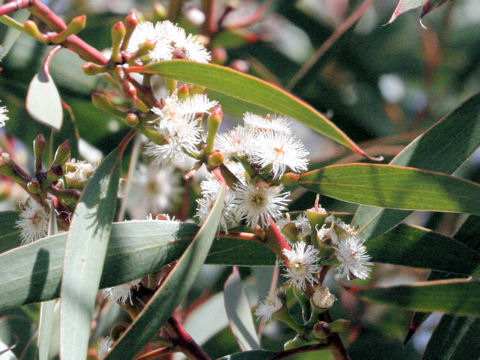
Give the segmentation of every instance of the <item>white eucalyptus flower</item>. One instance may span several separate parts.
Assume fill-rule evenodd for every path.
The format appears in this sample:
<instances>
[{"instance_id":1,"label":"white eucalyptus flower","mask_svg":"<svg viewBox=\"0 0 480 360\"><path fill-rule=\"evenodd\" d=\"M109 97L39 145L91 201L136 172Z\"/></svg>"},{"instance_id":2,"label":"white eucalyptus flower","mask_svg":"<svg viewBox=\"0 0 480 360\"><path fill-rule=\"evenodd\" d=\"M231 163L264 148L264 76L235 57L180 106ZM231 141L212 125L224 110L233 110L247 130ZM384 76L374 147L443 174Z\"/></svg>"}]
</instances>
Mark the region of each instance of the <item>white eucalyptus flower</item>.
<instances>
[{"instance_id":1,"label":"white eucalyptus flower","mask_svg":"<svg viewBox=\"0 0 480 360\"><path fill-rule=\"evenodd\" d=\"M183 29L174 24L169 21L164 21L155 23L147 22L142 22L138 24L131 36L127 50L132 53L138 50L139 46L147 41L155 42L155 48L148 54L153 61L159 61L170 60L175 58L179 58L204 63L211 61L211 55L202 43L198 41L197 37L191 34L187 35Z\"/></svg>"},{"instance_id":2,"label":"white eucalyptus flower","mask_svg":"<svg viewBox=\"0 0 480 360\"><path fill-rule=\"evenodd\" d=\"M365 279L369 277L371 270L371 265L373 265L369 260L372 258L367 254L367 250L364 245L364 240L358 237L356 233L352 233L347 237L338 242L335 247L335 254L337 258L341 263L341 264L337 266L337 270L341 277L345 277L349 280L353 277L363 279Z\"/></svg>"},{"instance_id":3,"label":"white eucalyptus flower","mask_svg":"<svg viewBox=\"0 0 480 360\"><path fill-rule=\"evenodd\" d=\"M269 131L260 133L255 137L255 141L250 142L248 154L249 160L263 169L269 168L274 178L280 178L288 170L298 172L307 170L309 152L305 148L303 144L294 135L278 132Z\"/></svg>"},{"instance_id":4,"label":"white eucalyptus flower","mask_svg":"<svg viewBox=\"0 0 480 360\"><path fill-rule=\"evenodd\" d=\"M201 224L203 224L208 216L221 188L221 184L216 177L212 173L208 173L205 178L200 184L200 186L203 197L197 200L197 211L195 217L199 218ZM235 207L234 202L235 194L233 190L227 187L227 190L224 207L222 211L222 216L220 222L220 226L226 231L228 231L228 227L231 226L236 225L237 221L234 215ZM245 171L242 165L237 162L226 160L225 165L240 182L241 184L245 184Z\"/></svg>"},{"instance_id":5,"label":"white eucalyptus flower","mask_svg":"<svg viewBox=\"0 0 480 360\"><path fill-rule=\"evenodd\" d=\"M278 296L277 292L268 294L263 302L260 303L255 312L255 314L258 318L262 318L266 321L268 321L272 318L273 314L280 310L284 305L280 298Z\"/></svg>"},{"instance_id":6,"label":"white eucalyptus flower","mask_svg":"<svg viewBox=\"0 0 480 360\"><path fill-rule=\"evenodd\" d=\"M80 184L85 184L90 178L94 173L97 167L98 166L86 161L72 159L66 162L66 169L65 178L67 179L67 183Z\"/></svg>"},{"instance_id":7,"label":"white eucalyptus flower","mask_svg":"<svg viewBox=\"0 0 480 360\"><path fill-rule=\"evenodd\" d=\"M0 106L0 128L5 126L6 123L9 119L8 114L7 116L8 110L5 106Z\"/></svg>"},{"instance_id":8,"label":"white eucalyptus flower","mask_svg":"<svg viewBox=\"0 0 480 360\"><path fill-rule=\"evenodd\" d=\"M46 209L32 198L28 198L21 206L23 208L16 223L16 227L20 229L21 245L26 244L34 241L46 236L48 231L49 219L49 214Z\"/></svg>"},{"instance_id":9,"label":"white eucalyptus flower","mask_svg":"<svg viewBox=\"0 0 480 360\"><path fill-rule=\"evenodd\" d=\"M131 291L132 287L137 287L141 284L139 280L135 280L128 283L119 285L114 287L106 288L103 290L104 296L113 298L116 302L125 304L128 300L132 305L133 303L131 297Z\"/></svg>"},{"instance_id":10,"label":"white eucalyptus flower","mask_svg":"<svg viewBox=\"0 0 480 360\"><path fill-rule=\"evenodd\" d=\"M172 207L173 203L173 199L177 198L182 192L182 188L180 185L180 174L171 166L167 166L160 168L140 164L132 179L132 191L129 192L127 206L129 212L133 218L138 219L144 218L151 212L155 214L162 212L169 211Z\"/></svg>"},{"instance_id":11,"label":"white eucalyptus flower","mask_svg":"<svg viewBox=\"0 0 480 360\"><path fill-rule=\"evenodd\" d=\"M239 221L245 220L248 225L253 228L259 225L262 227L268 226L270 217L276 219L282 215L282 211L287 210L286 206L288 201L289 192L281 192L284 186L270 186L267 184L239 184L235 190L235 198L233 202L235 218Z\"/></svg>"},{"instance_id":12,"label":"white eucalyptus flower","mask_svg":"<svg viewBox=\"0 0 480 360\"><path fill-rule=\"evenodd\" d=\"M113 343L112 339L108 336L104 338L98 343L98 346L97 353L98 359L103 360L111 350Z\"/></svg>"},{"instance_id":13,"label":"white eucalyptus flower","mask_svg":"<svg viewBox=\"0 0 480 360\"><path fill-rule=\"evenodd\" d=\"M288 260L287 267L287 271L284 275L287 279L287 284L291 284L296 288L302 290L306 288L307 283L313 285L319 281L314 275L320 271L319 265L317 264L319 251L313 245L307 245L304 241L295 242L291 250L285 249L282 251Z\"/></svg>"},{"instance_id":14,"label":"white eucalyptus flower","mask_svg":"<svg viewBox=\"0 0 480 360\"><path fill-rule=\"evenodd\" d=\"M292 134L292 131L290 121L283 117L278 116L274 116L268 115L265 117L255 114L248 112L243 115L243 120L245 128L250 129L257 131L264 131L268 132L272 131L276 133Z\"/></svg>"},{"instance_id":15,"label":"white eucalyptus flower","mask_svg":"<svg viewBox=\"0 0 480 360\"><path fill-rule=\"evenodd\" d=\"M237 126L228 132L217 135L215 143L217 149L227 158L234 156L234 155L242 157L247 155L248 148L247 144L250 142L255 135L255 131L248 130L242 126Z\"/></svg>"}]
</instances>

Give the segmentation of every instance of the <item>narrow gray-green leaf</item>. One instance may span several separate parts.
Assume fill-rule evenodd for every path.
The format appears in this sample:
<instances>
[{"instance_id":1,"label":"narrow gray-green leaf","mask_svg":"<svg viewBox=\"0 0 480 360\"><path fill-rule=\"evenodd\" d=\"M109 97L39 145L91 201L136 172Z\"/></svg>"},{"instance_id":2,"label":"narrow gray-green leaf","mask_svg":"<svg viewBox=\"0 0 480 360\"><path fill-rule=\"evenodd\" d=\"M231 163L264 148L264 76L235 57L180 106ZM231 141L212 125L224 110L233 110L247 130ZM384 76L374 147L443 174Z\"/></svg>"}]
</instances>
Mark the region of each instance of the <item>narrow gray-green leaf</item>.
<instances>
[{"instance_id":1,"label":"narrow gray-green leaf","mask_svg":"<svg viewBox=\"0 0 480 360\"><path fill-rule=\"evenodd\" d=\"M22 32L12 27L9 27L2 42L0 52L0 62L8 54L11 49L22 33ZM16 21L20 24L22 24L28 19L30 15L30 11L26 9L22 9L17 11L11 15L12 19Z\"/></svg>"},{"instance_id":2,"label":"narrow gray-green leaf","mask_svg":"<svg viewBox=\"0 0 480 360\"><path fill-rule=\"evenodd\" d=\"M229 321L230 327L235 338L242 351L257 350L261 348L258 339L249 303L237 268L234 267L233 271L225 283L224 294L225 307Z\"/></svg>"},{"instance_id":3,"label":"narrow gray-green leaf","mask_svg":"<svg viewBox=\"0 0 480 360\"><path fill-rule=\"evenodd\" d=\"M17 227L16 222L19 218L19 212L11 211L6 211L4 212L0 212L0 227L1 231L0 236L0 253L4 252L13 248L20 244L19 238L21 229Z\"/></svg>"},{"instance_id":4,"label":"narrow gray-green leaf","mask_svg":"<svg viewBox=\"0 0 480 360\"><path fill-rule=\"evenodd\" d=\"M411 310L432 312L436 311L461 315L480 317L480 281L468 281L464 279L452 279L427 282L423 282L407 285L379 288L364 289L358 290L359 297L367 301L387 305L399 306Z\"/></svg>"},{"instance_id":5,"label":"narrow gray-green leaf","mask_svg":"<svg viewBox=\"0 0 480 360\"><path fill-rule=\"evenodd\" d=\"M468 100L413 141L391 161L391 165L407 166L451 174L457 170L473 153L480 145L480 93ZM363 237L369 239L380 235L400 223L413 212L366 206L360 206L357 211L353 220L354 225L359 226L359 231Z\"/></svg>"},{"instance_id":6,"label":"narrow gray-green leaf","mask_svg":"<svg viewBox=\"0 0 480 360\"><path fill-rule=\"evenodd\" d=\"M480 352L480 343L479 339L480 329L480 318L464 317L448 315L444 315L439 324L433 333L431 339L428 344L422 359L425 360L455 360L478 359Z\"/></svg>"},{"instance_id":7,"label":"narrow gray-green leaf","mask_svg":"<svg viewBox=\"0 0 480 360\"><path fill-rule=\"evenodd\" d=\"M402 224L379 237L366 241L368 252L374 262L386 263L423 268L427 268L440 271L447 273L458 274L468 276L480 270L480 253L466 246L461 242L432 231L427 229Z\"/></svg>"},{"instance_id":8,"label":"narrow gray-green leaf","mask_svg":"<svg viewBox=\"0 0 480 360\"><path fill-rule=\"evenodd\" d=\"M308 189L343 201L389 208L411 210L422 210L463 213L468 213L480 215L480 185L463 179L440 173L413 168L378 164L348 164L331 166L308 172L300 176L299 184Z\"/></svg>"},{"instance_id":9,"label":"narrow gray-green leaf","mask_svg":"<svg viewBox=\"0 0 480 360\"><path fill-rule=\"evenodd\" d=\"M55 306L57 302L56 300L49 300L51 301L42 302L40 310L40 317L37 341L38 355L38 360L49 360L50 346L53 339L51 338L54 328L60 324L54 324L55 320L60 320L55 315ZM49 202L51 210L50 215L48 233L49 236L58 233L56 215L55 210L51 202Z\"/></svg>"},{"instance_id":10,"label":"narrow gray-green leaf","mask_svg":"<svg viewBox=\"0 0 480 360\"><path fill-rule=\"evenodd\" d=\"M218 228L223 208L226 189L225 185L223 185L208 217L196 236L170 273L142 311L122 335L106 358L110 360L117 359L133 359L138 352L146 345L168 320L171 315L186 295L193 284L199 271L207 256Z\"/></svg>"},{"instance_id":11,"label":"narrow gray-green leaf","mask_svg":"<svg viewBox=\"0 0 480 360\"><path fill-rule=\"evenodd\" d=\"M117 148L106 157L87 185L74 213L66 245L61 290L61 338L60 349L62 359L75 359L84 360L87 354L90 324L94 309L95 300L100 281L115 211L120 173L121 155L120 148Z\"/></svg>"},{"instance_id":12,"label":"narrow gray-green leaf","mask_svg":"<svg viewBox=\"0 0 480 360\"><path fill-rule=\"evenodd\" d=\"M364 151L324 115L300 99L280 88L250 75L239 72L227 67L213 64L206 64L180 60L173 60L156 63L135 69L133 69L142 73L156 74L186 82L200 85L210 89L265 108L271 111L291 117L319 132L362 156L369 157Z\"/></svg>"},{"instance_id":13,"label":"narrow gray-green leaf","mask_svg":"<svg viewBox=\"0 0 480 360\"><path fill-rule=\"evenodd\" d=\"M102 276L100 287L109 287L125 283L142 277L155 271L179 258L188 246L199 229L195 224L172 221L150 221L145 220L117 223L113 224ZM61 279L66 238L66 233L61 233L0 254L0 310L29 303L48 300L58 297ZM478 260L478 254L459 242L432 232L428 230L405 225L366 243L373 261L437 269L444 272L455 272L464 273L474 269ZM220 238L214 242L205 263L212 264L248 266L274 266L276 258L275 254L263 244L234 238ZM438 250L442 245L449 252L442 252ZM461 264L456 263L459 259L463 259ZM430 251L430 257L425 255Z\"/></svg>"},{"instance_id":14,"label":"narrow gray-green leaf","mask_svg":"<svg viewBox=\"0 0 480 360\"><path fill-rule=\"evenodd\" d=\"M61 128L63 120L63 112L60 95L59 94L56 86L50 74L42 67L40 71L36 74L30 83L27 94L26 101L26 108L31 117L39 122L52 128L58 130Z\"/></svg>"}]
</instances>

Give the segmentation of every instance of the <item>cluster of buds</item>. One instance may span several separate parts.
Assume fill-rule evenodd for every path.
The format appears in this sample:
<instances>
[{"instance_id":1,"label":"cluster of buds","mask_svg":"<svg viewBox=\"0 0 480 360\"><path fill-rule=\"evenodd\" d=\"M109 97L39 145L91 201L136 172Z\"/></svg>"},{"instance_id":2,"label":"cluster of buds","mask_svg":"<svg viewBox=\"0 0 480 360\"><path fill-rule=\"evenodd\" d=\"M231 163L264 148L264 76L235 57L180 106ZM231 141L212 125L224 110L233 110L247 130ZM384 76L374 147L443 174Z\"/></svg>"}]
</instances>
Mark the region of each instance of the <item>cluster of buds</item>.
<instances>
[{"instance_id":1,"label":"cluster of buds","mask_svg":"<svg viewBox=\"0 0 480 360\"><path fill-rule=\"evenodd\" d=\"M17 225L21 230L22 243L28 243L43 237L47 234L49 218L49 209L48 200L51 200L61 226L68 228L72 212L80 197L82 190L95 170L95 166L83 161L70 160L71 146L68 140L58 146L52 161L48 167L44 168L44 158L47 142L43 135L39 134L34 141L33 145L34 155L34 172L33 176L23 169L5 152L0 155L0 174L8 177L16 182L26 190L30 196L20 204L21 213Z\"/></svg>"},{"instance_id":2,"label":"cluster of buds","mask_svg":"<svg viewBox=\"0 0 480 360\"><path fill-rule=\"evenodd\" d=\"M349 325L345 320L332 321L325 313L335 302L335 297L323 283L327 274L330 269L335 269L340 277L350 280L354 278L366 279L370 276L371 264L364 243L354 228L335 217L319 206L317 201L315 207L300 214L293 220L288 216L278 222L278 227L289 243L284 248L280 256L285 267L285 281L280 290L270 294L257 308L256 315L266 321L273 318L284 322L297 332L297 336L285 344L285 348L295 347L307 341L328 339L332 332L343 330ZM286 304L292 302L284 300L289 293L301 305L304 323L298 323L289 313Z\"/></svg>"}]
</instances>

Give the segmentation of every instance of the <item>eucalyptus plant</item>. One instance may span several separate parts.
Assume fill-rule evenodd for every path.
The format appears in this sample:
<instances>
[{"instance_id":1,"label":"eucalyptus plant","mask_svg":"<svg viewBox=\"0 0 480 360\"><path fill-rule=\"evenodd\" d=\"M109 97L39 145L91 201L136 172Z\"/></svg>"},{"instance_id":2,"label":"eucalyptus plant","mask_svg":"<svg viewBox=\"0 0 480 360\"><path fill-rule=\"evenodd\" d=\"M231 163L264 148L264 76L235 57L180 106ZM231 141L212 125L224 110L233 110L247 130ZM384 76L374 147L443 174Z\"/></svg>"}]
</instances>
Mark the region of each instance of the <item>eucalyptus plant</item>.
<instances>
[{"instance_id":1,"label":"eucalyptus plant","mask_svg":"<svg viewBox=\"0 0 480 360\"><path fill-rule=\"evenodd\" d=\"M480 100L478 93L416 137L393 157L374 149L366 151L337 126L334 121L281 86L246 73L239 62L224 67L225 49L213 46L217 38L242 34L263 15L265 8L229 27L225 22L233 8L226 6L220 16L214 1L203 1L200 8L183 7L183 1L173 0L165 7L157 3L149 14L133 10L112 25L110 47L102 52L77 35L87 27L85 15L74 17L68 24L52 9L39 0L16 0L0 5L1 22L48 47L48 53L28 88L25 106L31 117L51 129L51 135L37 134L32 147L33 168L21 161L9 138L1 139L0 172L5 189L19 186L25 195L15 211L1 212L0 310L40 302L34 355L40 359L170 359L175 352L195 360L212 358L187 330L183 321L203 303L192 300L192 289L204 264L231 266L223 291L228 322L241 351L222 359L281 359L313 352L321 358L350 359L347 343L354 332L350 319L333 311L343 293L369 302L402 307L415 311L408 336L412 336L432 311L446 313L430 343L459 324L465 331L452 333L443 341L457 344L449 350L466 355L473 337L464 335L478 327L480 285L478 281L480 258L475 232L480 211L480 184L454 175L480 146ZM75 127L75 112L62 98L51 75L52 62L63 48L83 59L83 74L101 79L101 85L91 95L91 102L106 115L121 122L122 130L109 145L112 152L96 162L78 159L80 137ZM298 121L354 153L357 162L342 162L320 165L312 160L318 155L309 150L293 126ZM403 222L414 210L471 214L452 237ZM428 281L382 288L369 280L380 263L431 269ZM273 267L268 294L251 308L242 280L242 268ZM261 341L266 325L280 321L290 336L281 349L271 349ZM447 1L400 1L390 22L406 11L424 4L422 17ZM244 104L240 124L228 128L229 116L221 98ZM319 201L327 197L358 205L354 214L342 212ZM371 5L367 0L344 24L351 27ZM17 120L4 105L0 109L0 127ZM70 133L55 147L55 132L63 133L70 126ZM29 18L20 22L13 18L22 9L29 10ZM120 305L124 317L109 313ZM433 359L435 347L425 353ZM6 357L15 344L2 352ZM67 72L73 64L63 63Z\"/></svg>"}]
</instances>

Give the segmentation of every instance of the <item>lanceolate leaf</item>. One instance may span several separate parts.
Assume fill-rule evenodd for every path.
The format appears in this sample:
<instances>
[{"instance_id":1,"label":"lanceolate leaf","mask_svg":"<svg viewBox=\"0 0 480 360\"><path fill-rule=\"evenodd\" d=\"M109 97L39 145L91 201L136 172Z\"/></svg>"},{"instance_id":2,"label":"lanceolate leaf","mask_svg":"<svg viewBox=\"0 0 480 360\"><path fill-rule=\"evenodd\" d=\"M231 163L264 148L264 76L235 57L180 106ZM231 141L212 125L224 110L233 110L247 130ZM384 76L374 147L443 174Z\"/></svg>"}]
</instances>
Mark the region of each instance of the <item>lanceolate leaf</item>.
<instances>
[{"instance_id":1,"label":"lanceolate leaf","mask_svg":"<svg viewBox=\"0 0 480 360\"><path fill-rule=\"evenodd\" d=\"M178 262L140 314L136 317L134 321L122 335L106 358L110 360L117 359L133 359L138 352L146 345L168 320L171 315L189 291L195 280L198 273L206 258L212 244L219 225L227 186L223 185L209 216Z\"/></svg>"},{"instance_id":2,"label":"lanceolate leaf","mask_svg":"<svg viewBox=\"0 0 480 360\"><path fill-rule=\"evenodd\" d=\"M331 166L305 173L299 178L299 184L308 189L341 200L356 203L397 209L420 210L480 214L480 185L463 179L440 173L412 168L377 164L347 164Z\"/></svg>"},{"instance_id":3,"label":"lanceolate leaf","mask_svg":"<svg viewBox=\"0 0 480 360\"><path fill-rule=\"evenodd\" d=\"M94 309L95 300L100 281L116 206L122 150L117 148L107 156L87 185L74 213L66 245L61 292L61 343L60 348L63 359L85 359L87 354L90 324Z\"/></svg>"},{"instance_id":4,"label":"lanceolate leaf","mask_svg":"<svg viewBox=\"0 0 480 360\"><path fill-rule=\"evenodd\" d=\"M480 352L480 341L478 341L480 332L480 318L464 317L448 315L444 315L433 334L422 359L425 360L453 360L476 359Z\"/></svg>"},{"instance_id":5,"label":"lanceolate leaf","mask_svg":"<svg viewBox=\"0 0 480 360\"><path fill-rule=\"evenodd\" d=\"M418 137L391 161L391 165L407 166L451 174L459 168L473 153L480 145L480 93L468 100L450 114L438 122L430 129ZM413 212L365 206L361 206L357 211L353 220L354 225L357 225L362 236L368 239L378 236L401 222Z\"/></svg>"},{"instance_id":6,"label":"lanceolate leaf","mask_svg":"<svg viewBox=\"0 0 480 360\"><path fill-rule=\"evenodd\" d=\"M52 333L55 327L58 329L58 317L55 316L55 310L56 300L52 300L41 303L38 335L37 341L38 355L38 360L49 360L50 346L54 339L52 339ZM56 214L53 206L50 204L51 207L49 224L48 235L52 235L58 233Z\"/></svg>"},{"instance_id":7,"label":"lanceolate leaf","mask_svg":"<svg viewBox=\"0 0 480 360\"><path fill-rule=\"evenodd\" d=\"M399 1L390 19L387 24L390 24L394 22L398 16L408 11L419 7L423 5L424 5L427 0L399 0Z\"/></svg>"},{"instance_id":8,"label":"lanceolate leaf","mask_svg":"<svg viewBox=\"0 0 480 360\"><path fill-rule=\"evenodd\" d=\"M63 120L63 111L60 96L53 80L48 71L43 68L36 74L30 83L26 99L26 108L32 118L56 130L61 128Z\"/></svg>"},{"instance_id":9,"label":"lanceolate leaf","mask_svg":"<svg viewBox=\"0 0 480 360\"><path fill-rule=\"evenodd\" d=\"M225 284L224 293L225 307L229 321L230 327L240 347L243 351L260 349L260 346L256 332L249 303L237 268L235 266L232 273Z\"/></svg>"},{"instance_id":10,"label":"lanceolate leaf","mask_svg":"<svg viewBox=\"0 0 480 360\"><path fill-rule=\"evenodd\" d=\"M387 263L408 266L433 269L442 271L446 273L469 275L480 270L480 253L469 248L460 242L426 229L402 224L390 231L379 237L366 242L368 253L372 257L375 262Z\"/></svg>"},{"instance_id":11,"label":"lanceolate leaf","mask_svg":"<svg viewBox=\"0 0 480 360\"><path fill-rule=\"evenodd\" d=\"M454 279L452 280L442 280L436 281L415 283L415 284L390 287L366 289L359 290L357 294L363 299L367 301L381 304L398 306L412 310L433 312L436 311L461 315L480 317L480 281L469 281L462 279Z\"/></svg>"},{"instance_id":12,"label":"lanceolate leaf","mask_svg":"<svg viewBox=\"0 0 480 360\"><path fill-rule=\"evenodd\" d=\"M134 280L153 272L179 258L188 246L199 229L195 224L172 221L149 221L145 220L117 223L113 224L100 283L101 288L114 286ZM66 232L42 239L0 255L0 310L28 303L53 299L59 296L66 239ZM412 227L405 225L366 243L373 261L434 269L446 272L456 272L465 274L475 268L478 263L478 254L459 242L424 229ZM263 244L234 238L221 238L214 241L206 260L207 264L254 266L274 266L276 258L272 251ZM438 250L443 246L447 251L442 252ZM459 258L465 261L458 265Z\"/></svg>"},{"instance_id":13,"label":"lanceolate leaf","mask_svg":"<svg viewBox=\"0 0 480 360\"><path fill-rule=\"evenodd\" d=\"M480 218L472 215L467 218L462 225L459 230L455 233L454 238L458 241L470 247L475 251L480 251L480 240L478 234L480 230ZM413 316L411 321L410 328L405 341L406 343L409 339L423 323L430 314L431 313L420 312L416 312ZM452 273L446 273L433 270L429 276L428 281L436 280L451 279L459 276ZM445 331L441 326L449 326L449 322L455 322L456 318L449 317L448 315L443 315L450 318L450 320L446 322L442 321L437 327L435 331L441 333ZM454 349L457 345L457 341L451 341L452 345L449 352L462 351L461 349ZM450 249L445 249L440 253L449 253ZM465 274L466 277L473 274L470 272ZM437 254L439 253L432 249ZM463 336L460 333L459 336Z\"/></svg>"},{"instance_id":14,"label":"lanceolate leaf","mask_svg":"<svg viewBox=\"0 0 480 360\"><path fill-rule=\"evenodd\" d=\"M9 27L2 42L1 46L0 57L0 61L8 54L11 49L22 33L18 30L12 27ZM19 24L23 24L30 16L30 12L26 9L23 9L16 12L11 16L13 20L17 21ZM0 22L4 22L1 19Z\"/></svg>"},{"instance_id":15,"label":"lanceolate leaf","mask_svg":"<svg viewBox=\"0 0 480 360\"><path fill-rule=\"evenodd\" d=\"M19 213L14 211L6 211L4 212L0 212L0 227L1 231L0 236L0 253L6 251L15 247L19 245L20 243L19 239L20 229L16 226L16 222L19 218Z\"/></svg>"},{"instance_id":16,"label":"lanceolate leaf","mask_svg":"<svg viewBox=\"0 0 480 360\"><path fill-rule=\"evenodd\" d=\"M255 77L218 65L197 63L180 60L164 61L146 66L138 69L141 73L156 74L190 83L197 84L247 102L261 106L271 111L291 117L297 120L346 147L364 156L369 157L353 141L325 116L303 101L275 86Z\"/></svg>"}]
</instances>

